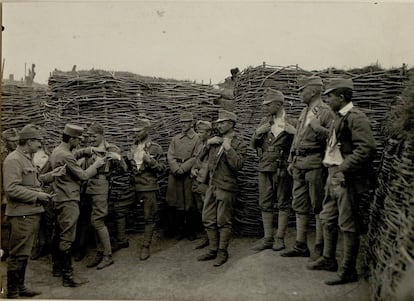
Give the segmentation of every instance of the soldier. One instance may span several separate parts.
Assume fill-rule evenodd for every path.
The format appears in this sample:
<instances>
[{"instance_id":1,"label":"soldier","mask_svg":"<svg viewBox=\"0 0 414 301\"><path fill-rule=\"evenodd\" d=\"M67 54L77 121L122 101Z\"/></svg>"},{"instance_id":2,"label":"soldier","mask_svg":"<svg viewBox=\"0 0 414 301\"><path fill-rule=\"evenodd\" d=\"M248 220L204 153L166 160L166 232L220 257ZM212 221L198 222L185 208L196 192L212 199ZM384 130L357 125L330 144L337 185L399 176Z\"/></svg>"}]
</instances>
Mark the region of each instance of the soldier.
<instances>
[{"instance_id":1,"label":"soldier","mask_svg":"<svg viewBox=\"0 0 414 301\"><path fill-rule=\"evenodd\" d=\"M198 261L203 261L216 259L214 266L218 267L224 264L228 258L228 247L231 235L233 211L233 204L236 199L236 195L239 190L237 182L237 176L244 163L246 152L246 144L238 136L234 130L237 117L233 112L229 112L224 110L219 110L219 118L216 122L219 135L208 139L206 151L199 157L204 158L208 153L208 166L210 181L204 202L202 218L209 240L209 251L205 254L198 257Z\"/></svg>"},{"instance_id":2,"label":"soldier","mask_svg":"<svg viewBox=\"0 0 414 301\"><path fill-rule=\"evenodd\" d=\"M336 247L339 227L343 234L343 256L341 268L336 278L324 283L331 285L343 284L357 281L356 261L359 249L360 217L358 213L358 204L360 200L360 195L373 187L372 161L375 155L376 145L371 129L370 123L366 115L353 105L352 100L353 83L351 79L335 78L328 83L324 94L328 96L327 101L329 105L336 114L335 119L331 127L325 156L323 162L328 168L327 191L320 216L323 226L325 242L323 256L316 261L307 265L310 270L321 270L336 271L338 267L336 256Z\"/></svg>"},{"instance_id":3,"label":"soldier","mask_svg":"<svg viewBox=\"0 0 414 301\"><path fill-rule=\"evenodd\" d=\"M105 164L105 159L97 157L94 163L84 170L79 166L72 152L79 144L82 138L83 128L72 124L66 124L63 131L62 140L61 144L54 149L50 157L50 161L53 169L60 166L66 166L67 174L55 180L52 185L53 189L56 194L54 199L57 224L59 229L58 238L58 246L52 255L53 265L53 275L56 276L62 275L62 284L66 287L77 287L86 282L74 280L71 256L71 248L75 239L76 231L76 227L79 215L80 187L80 180L84 181L96 175L98 169Z\"/></svg>"},{"instance_id":4,"label":"soldier","mask_svg":"<svg viewBox=\"0 0 414 301\"><path fill-rule=\"evenodd\" d=\"M181 133L173 137L169 147L167 155L170 172L168 179L168 185L166 198L169 206L173 209L175 217L174 227L177 227L177 240L186 237L191 240L195 240L195 225L190 212L195 208L193 199L192 186L192 180L190 176L191 169L195 161L193 156L194 150L199 139L193 128L193 113L185 112L180 115L180 121L182 128Z\"/></svg>"},{"instance_id":5,"label":"soldier","mask_svg":"<svg viewBox=\"0 0 414 301\"><path fill-rule=\"evenodd\" d=\"M39 226L41 215L44 211L43 207L50 199L52 195L41 190L41 184L39 180L36 166L32 162L33 156L41 147L42 138L38 128L32 124L27 124L19 133L19 140L17 148L6 157L3 168L4 180L4 189L7 200L6 210L6 214L11 227L9 244L10 254L7 270L7 275L8 281L7 286L8 290L7 294L7 298L32 297L40 294L40 292L33 291L24 286L25 274L28 261ZM60 176L64 169L58 168L39 179L45 182L51 182L55 176Z\"/></svg>"},{"instance_id":6,"label":"soldier","mask_svg":"<svg viewBox=\"0 0 414 301\"><path fill-rule=\"evenodd\" d=\"M5 214L4 216L6 205L6 199L4 195L4 191L2 189L1 198L1 248L4 253L1 257L1 261L5 261L7 258L9 253L8 246L9 235L10 225L7 220ZM2 132L2 140L1 159L2 163L9 153L10 153L16 149L18 141L18 132L15 128L11 128ZM2 175L2 187L3 185L3 181L4 175Z\"/></svg>"},{"instance_id":7,"label":"soldier","mask_svg":"<svg viewBox=\"0 0 414 301\"><path fill-rule=\"evenodd\" d=\"M144 209L144 222L145 220L144 235L140 255L140 260L147 260L150 256L150 246L152 239L158 211L157 198L157 192L159 191L158 176L166 171L166 166L162 159L163 155L163 151L160 145L152 141L148 133L152 123L147 119L138 119L133 129L135 133L135 142L132 146L128 156L135 178L136 199L143 203Z\"/></svg>"},{"instance_id":8,"label":"soldier","mask_svg":"<svg viewBox=\"0 0 414 301\"><path fill-rule=\"evenodd\" d=\"M285 249L284 239L288 224L292 183L291 177L287 172L287 162L293 138L296 131L290 120L287 119L283 108L284 96L280 91L269 88L265 91L263 104L270 115L263 118L253 135L252 140L252 147L256 150L259 157L259 204L262 210L262 217L264 232L264 237L261 243L253 248L256 251L273 248L273 250L278 251ZM273 237L273 226L274 204L276 200L278 207L278 228L275 241Z\"/></svg>"},{"instance_id":9,"label":"soldier","mask_svg":"<svg viewBox=\"0 0 414 301\"><path fill-rule=\"evenodd\" d=\"M77 150L74 154L75 158L87 157L86 166L90 166L96 158L101 158L105 159L105 166L97 170L97 174L92 177L88 180L85 193L87 200L91 201L92 205L91 218L91 226L96 230L97 246L97 251L94 258L87 266L88 268L95 267L99 270L109 266L113 264L112 251L109 233L105 223L105 219L108 214L108 205L109 183L108 178L113 168L111 160L116 160L120 161L121 157L120 153L120 149L116 146L107 142L104 137L104 128L97 122L93 122L87 130L92 148L89 147Z\"/></svg>"},{"instance_id":10,"label":"soldier","mask_svg":"<svg viewBox=\"0 0 414 301\"><path fill-rule=\"evenodd\" d=\"M196 123L196 130L199 136L199 142L196 147L194 153L195 158L196 156L196 162L191 170L191 174L194 180L193 183L193 194L195 201L196 207L198 212L197 221L197 228L203 228L201 218L204 201L205 194L207 190L208 186L208 159L207 155L202 161L200 157L203 150L206 147L207 141L211 136L212 124L208 121L201 120ZM203 234L201 242L194 249L200 249L205 247L209 245L208 237L204 229L203 230Z\"/></svg>"},{"instance_id":11,"label":"soldier","mask_svg":"<svg viewBox=\"0 0 414 301\"><path fill-rule=\"evenodd\" d=\"M326 180L326 169L322 164L322 160L330 125L333 119L333 114L330 108L321 100L322 82L321 77L315 76L299 78L300 89L299 87L301 99L307 105L300 114L297 126L297 132L294 138L289 159L288 172L292 175L293 181L293 187L292 192L293 196L292 207L296 213L296 243L292 250L282 253L281 256L288 257L309 257L310 253L307 243L307 229L309 221L309 212L315 213L316 225L314 252L316 256L320 256L323 245L323 241L322 230L318 214L321 212L324 195L324 187Z\"/></svg>"}]
</instances>

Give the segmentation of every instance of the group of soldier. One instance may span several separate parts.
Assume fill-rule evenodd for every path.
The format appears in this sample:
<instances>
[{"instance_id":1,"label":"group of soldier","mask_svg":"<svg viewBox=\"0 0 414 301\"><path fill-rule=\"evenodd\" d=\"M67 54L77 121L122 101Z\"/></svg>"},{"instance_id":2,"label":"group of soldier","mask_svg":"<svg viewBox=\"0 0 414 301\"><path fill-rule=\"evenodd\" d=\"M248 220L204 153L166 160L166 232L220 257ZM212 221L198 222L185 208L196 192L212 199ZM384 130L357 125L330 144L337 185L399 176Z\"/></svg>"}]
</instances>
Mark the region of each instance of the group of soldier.
<instances>
[{"instance_id":1,"label":"group of soldier","mask_svg":"<svg viewBox=\"0 0 414 301\"><path fill-rule=\"evenodd\" d=\"M232 111L220 109L218 119L213 122L199 119L195 124L192 113L185 112L180 115L181 132L172 138L165 163L163 148L151 139L152 121L138 117L133 128L134 141L126 155L122 156L120 148L105 141L104 127L95 121L87 130L89 145L83 144L84 128L71 124L65 124L61 144L54 149L42 171L33 163L33 157L42 147L42 136L39 128L31 124L26 125L18 132L12 128L3 133L3 141L14 140L16 145L4 145L11 150L3 162L3 186L7 202L5 214L10 225L7 298L30 297L40 294L27 288L24 283L26 266L39 228L41 216L51 203L57 225L56 242L52 252L53 275L62 277L63 286L76 287L84 283L73 276L72 253L80 211L79 206L81 195L91 203L90 222L96 233L96 256L88 266L103 269L113 264L111 241L105 221L108 211L109 176L114 169L128 170L133 174L136 200L143 204L145 224L139 259L144 260L150 258L150 248L158 214L157 199L159 191L159 176L169 170L166 199L169 206L168 225L170 230L181 238L195 239L197 230L202 221L203 238L197 248L208 247L208 251L196 259L200 261L214 260L214 266L221 266L228 261L228 251L232 230L233 206L239 191L237 177L245 161L247 144L236 131L237 115ZM257 251L268 249L279 251L286 249L285 238L291 208L296 214L296 244L280 254L285 257L310 257L307 235L311 213L315 216L316 228L314 252L319 257L306 266L312 270L338 271L337 276L325 283L332 285L357 281L356 260L359 246L360 222L358 204L361 193L370 189L375 143L368 118L352 102L353 81L349 79L334 78L329 81L324 91L322 79L317 76L299 78L299 94L305 106L296 123L284 111L284 96L282 92L271 88L266 88L262 103L268 114L260 123L254 132L251 143L259 158L259 203L262 213L264 237L253 249ZM342 262L339 268L335 255L339 229L344 241ZM273 235L274 206L278 207L277 232ZM117 221L119 232L125 232L125 215ZM120 243L128 244L123 234ZM322 94L327 95L326 103L322 101Z\"/></svg>"}]
</instances>

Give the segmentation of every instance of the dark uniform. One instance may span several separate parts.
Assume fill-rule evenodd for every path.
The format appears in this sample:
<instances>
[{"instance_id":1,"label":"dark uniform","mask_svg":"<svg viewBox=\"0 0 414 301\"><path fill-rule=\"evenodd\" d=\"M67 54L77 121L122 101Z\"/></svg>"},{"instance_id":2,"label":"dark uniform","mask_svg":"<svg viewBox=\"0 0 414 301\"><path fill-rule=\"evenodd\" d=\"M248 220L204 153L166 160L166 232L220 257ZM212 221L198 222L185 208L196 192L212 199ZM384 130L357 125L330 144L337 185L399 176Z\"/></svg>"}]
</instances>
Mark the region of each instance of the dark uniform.
<instances>
[{"instance_id":1,"label":"dark uniform","mask_svg":"<svg viewBox=\"0 0 414 301\"><path fill-rule=\"evenodd\" d=\"M272 110L271 104L277 109L276 116L271 115L262 119L258 128L253 135L251 145L256 150L259 157L259 205L262 211L262 217L264 232L264 238L261 244L255 247L254 250L259 251L266 249L273 248L276 252L285 248L284 239L288 225L289 211L291 206L290 201L292 189L292 181L290 176L287 171L287 163L293 138L296 131L291 121L284 116L283 104L284 100L283 94L279 91L268 88L265 93L263 105L269 105L269 110ZM275 244L273 237L273 223L274 203L276 202L278 206L278 228Z\"/></svg>"},{"instance_id":2,"label":"dark uniform","mask_svg":"<svg viewBox=\"0 0 414 301\"><path fill-rule=\"evenodd\" d=\"M225 263L228 258L228 254L227 250L231 235L233 211L233 205L236 199L236 195L239 190L237 179L238 172L244 164L246 152L246 145L244 141L239 138L232 128L224 133L221 133L222 137L213 137L208 140L208 166L210 182L205 196L202 219L209 239L209 253L198 257L198 261L211 260L217 257L217 260L214 266L219 266ZM217 122L219 130L223 126L223 122L233 122L233 128L236 121L236 114L221 109ZM224 147L225 139L227 140L230 146L226 151Z\"/></svg>"},{"instance_id":3,"label":"dark uniform","mask_svg":"<svg viewBox=\"0 0 414 301\"><path fill-rule=\"evenodd\" d=\"M191 211L195 209L192 188L191 168L195 162L194 151L199 139L193 128L191 128L173 137L168 150L167 156L170 172L168 179L168 183L166 199L169 206L175 209L175 220L174 225L177 229L178 238L181 238L185 236L192 238L194 234L194 226L191 217ZM193 117L191 113L183 113L180 118L180 122L193 122Z\"/></svg>"},{"instance_id":4,"label":"dark uniform","mask_svg":"<svg viewBox=\"0 0 414 301\"><path fill-rule=\"evenodd\" d=\"M39 226L41 215L44 211L43 206L51 195L41 191L41 184L38 178L38 173L37 168L32 161L32 156L41 145L42 138L37 127L30 124L23 127L19 134L19 146L5 158L3 169L3 175L5 175L3 182L5 194L7 201L6 209L5 213L10 224L9 257L7 270L8 286L7 298L18 298L19 296L30 297L40 294L40 292L31 291L24 286L26 268L28 261ZM50 175L45 175L44 181L51 181Z\"/></svg>"},{"instance_id":5,"label":"dark uniform","mask_svg":"<svg viewBox=\"0 0 414 301\"><path fill-rule=\"evenodd\" d=\"M135 180L136 199L140 202L143 202L144 210L144 218L145 224L144 233L144 237L141 248L140 260L145 260L149 258L150 254L149 248L151 243L156 222L158 210L157 199L157 194L159 190L158 177L161 174L165 172L166 168L163 158L163 151L160 145L151 141L150 137L147 135L143 141L139 141L131 147L128 157L131 163ZM149 120L145 119L141 119L137 121L133 131L140 131L144 129L148 129L151 125Z\"/></svg>"},{"instance_id":6,"label":"dark uniform","mask_svg":"<svg viewBox=\"0 0 414 301\"><path fill-rule=\"evenodd\" d=\"M343 233L344 243L343 257L340 271L337 278L325 283L332 285L357 281L356 261L359 247L359 224L358 204L360 194L365 192L372 188L372 161L374 157L376 146L369 121L365 114L352 105L351 99L346 99L342 92L344 88L352 92L353 86L352 80L337 78L330 81L324 94L328 94L328 103L337 114L330 131L324 163L328 168L329 172L326 196L320 216L324 229L325 245L322 257L314 263L309 265L309 269L317 269L336 270L338 266L336 259L336 244L338 233L338 226Z\"/></svg>"},{"instance_id":7,"label":"dark uniform","mask_svg":"<svg viewBox=\"0 0 414 301\"><path fill-rule=\"evenodd\" d=\"M54 198L55 208L55 212L59 229L59 244L53 256L53 263L54 275L58 275L57 271L61 269L63 278L63 286L77 287L81 284L75 281L73 277L73 271L71 257L71 246L75 239L77 222L79 215L80 185L80 180L86 180L97 174L97 168L103 165L102 160L98 160L87 169L83 170L78 164L72 152L72 148L76 147L82 137L83 128L74 125L66 124L64 130L64 139L66 135L69 141L63 142L54 149L50 157L51 166L54 168L65 165L67 172L63 177L56 178L52 186L56 195Z\"/></svg>"},{"instance_id":8,"label":"dark uniform","mask_svg":"<svg viewBox=\"0 0 414 301\"><path fill-rule=\"evenodd\" d=\"M334 117L332 111L320 98L320 92L314 94L307 107L303 109L300 115L297 126L297 131L293 141L289 160L291 168L291 172L293 180L292 201L292 207L296 214L296 228L297 232L296 243L293 250L283 253L282 256L290 257L293 256L299 256L310 257L310 252L307 245L307 237L308 217L309 213L315 214L316 222L315 247L315 252L319 255L323 247L322 230L318 215L322 209L322 202L324 198L324 187L327 173L326 169L322 164L322 160L326 145L326 141L331 123ZM312 86L321 88L322 82L320 77L313 76L300 79L302 94L303 99L306 94L311 92ZM320 124L316 127L312 125L316 121Z\"/></svg>"}]
</instances>

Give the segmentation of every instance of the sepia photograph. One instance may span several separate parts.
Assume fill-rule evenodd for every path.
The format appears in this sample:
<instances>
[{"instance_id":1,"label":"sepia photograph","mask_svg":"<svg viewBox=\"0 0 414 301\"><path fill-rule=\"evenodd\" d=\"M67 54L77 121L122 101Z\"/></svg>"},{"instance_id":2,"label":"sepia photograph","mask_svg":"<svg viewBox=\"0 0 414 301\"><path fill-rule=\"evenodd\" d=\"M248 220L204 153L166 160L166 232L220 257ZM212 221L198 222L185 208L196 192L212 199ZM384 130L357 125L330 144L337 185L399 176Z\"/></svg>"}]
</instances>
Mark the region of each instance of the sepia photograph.
<instances>
[{"instance_id":1,"label":"sepia photograph","mask_svg":"<svg viewBox=\"0 0 414 301\"><path fill-rule=\"evenodd\" d=\"M0 110L1 154L0 167L1 191L0 297L6 299L85 300L292 301L414 301L414 143L414 1L351 1L159 0L1 0L0 4L1 36L1 93Z\"/></svg>"}]
</instances>

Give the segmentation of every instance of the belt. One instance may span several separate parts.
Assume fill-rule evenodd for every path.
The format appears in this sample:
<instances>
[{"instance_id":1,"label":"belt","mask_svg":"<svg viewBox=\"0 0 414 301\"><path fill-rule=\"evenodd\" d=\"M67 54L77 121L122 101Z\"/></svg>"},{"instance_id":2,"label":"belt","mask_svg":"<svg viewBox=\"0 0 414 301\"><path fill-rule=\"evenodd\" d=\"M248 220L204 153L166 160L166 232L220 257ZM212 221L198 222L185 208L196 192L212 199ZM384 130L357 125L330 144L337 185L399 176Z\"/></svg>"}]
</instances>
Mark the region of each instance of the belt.
<instances>
[{"instance_id":1,"label":"belt","mask_svg":"<svg viewBox=\"0 0 414 301\"><path fill-rule=\"evenodd\" d=\"M295 150L294 153L296 156L306 156L310 154L322 153L322 149L318 148L314 148L316 149L303 149Z\"/></svg>"}]
</instances>

